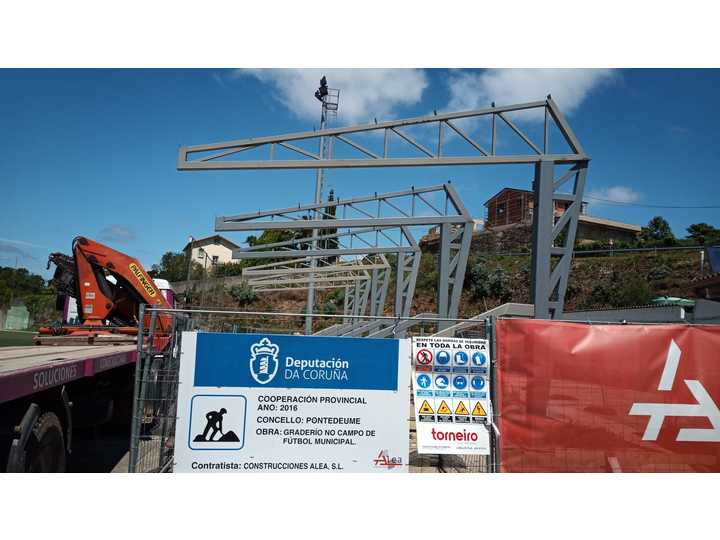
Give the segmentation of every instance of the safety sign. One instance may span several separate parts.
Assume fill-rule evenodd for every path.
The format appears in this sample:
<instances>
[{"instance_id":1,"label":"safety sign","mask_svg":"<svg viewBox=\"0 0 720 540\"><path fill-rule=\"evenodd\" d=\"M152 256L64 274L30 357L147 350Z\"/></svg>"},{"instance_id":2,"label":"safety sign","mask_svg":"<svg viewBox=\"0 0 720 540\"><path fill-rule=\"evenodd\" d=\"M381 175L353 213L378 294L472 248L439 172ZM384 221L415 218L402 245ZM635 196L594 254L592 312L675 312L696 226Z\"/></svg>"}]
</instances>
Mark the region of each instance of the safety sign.
<instances>
[{"instance_id":1,"label":"safety sign","mask_svg":"<svg viewBox=\"0 0 720 540\"><path fill-rule=\"evenodd\" d=\"M448 415L452 414L452 412L445 401L443 400L440 405L438 409L438 414L443 415Z\"/></svg>"},{"instance_id":2,"label":"safety sign","mask_svg":"<svg viewBox=\"0 0 720 540\"><path fill-rule=\"evenodd\" d=\"M457 406L456 407L455 411L455 415L468 415L469 413L467 408L464 402L463 401L459 401Z\"/></svg>"},{"instance_id":3,"label":"safety sign","mask_svg":"<svg viewBox=\"0 0 720 540\"><path fill-rule=\"evenodd\" d=\"M489 454L490 443L488 413L490 409L489 396L489 369L490 354L487 340L432 337L413 338L413 383L415 400L417 444L419 454Z\"/></svg>"},{"instance_id":4,"label":"safety sign","mask_svg":"<svg viewBox=\"0 0 720 540\"><path fill-rule=\"evenodd\" d=\"M422 404L419 409L419 413L422 414L434 414L433 408L430 405L427 400L424 400Z\"/></svg>"},{"instance_id":5,"label":"safety sign","mask_svg":"<svg viewBox=\"0 0 720 540\"><path fill-rule=\"evenodd\" d=\"M407 416L410 340L186 332L182 336L180 375L174 456L174 472L407 472L409 452L407 433ZM429 393L422 408L434 423L434 400L431 373L418 373L414 378L415 387Z\"/></svg>"}]
</instances>

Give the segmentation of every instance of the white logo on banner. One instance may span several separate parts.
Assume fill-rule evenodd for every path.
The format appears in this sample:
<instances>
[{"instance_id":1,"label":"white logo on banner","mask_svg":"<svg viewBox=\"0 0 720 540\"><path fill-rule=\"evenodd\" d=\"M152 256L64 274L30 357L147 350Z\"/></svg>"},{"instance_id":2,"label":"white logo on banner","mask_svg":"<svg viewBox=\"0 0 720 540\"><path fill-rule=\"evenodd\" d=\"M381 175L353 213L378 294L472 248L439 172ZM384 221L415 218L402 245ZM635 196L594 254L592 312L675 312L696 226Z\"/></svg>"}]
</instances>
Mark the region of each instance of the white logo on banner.
<instances>
[{"instance_id":1,"label":"white logo on banner","mask_svg":"<svg viewBox=\"0 0 720 540\"><path fill-rule=\"evenodd\" d=\"M700 442L720 442L720 410L699 380L683 380L697 402L696 404L641 403L634 403L630 410L629 415L645 415L650 416L642 439L656 441L665 418L669 416L682 417L706 417L714 428L684 428L679 430L676 441ZM672 389L682 352L674 340L671 340L665 364L658 387L658 391L668 391Z\"/></svg>"},{"instance_id":2,"label":"white logo on banner","mask_svg":"<svg viewBox=\"0 0 720 540\"><path fill-rule=\"evenodd\" d=\"M278 371L279 363L277 358L279 351L279 347L271 342L268 338L262 338L259 342L252 345L250 349L252 356L249 363L252 377L260 384L267 384L272 380Z\"/></svg>"}]
</instances>

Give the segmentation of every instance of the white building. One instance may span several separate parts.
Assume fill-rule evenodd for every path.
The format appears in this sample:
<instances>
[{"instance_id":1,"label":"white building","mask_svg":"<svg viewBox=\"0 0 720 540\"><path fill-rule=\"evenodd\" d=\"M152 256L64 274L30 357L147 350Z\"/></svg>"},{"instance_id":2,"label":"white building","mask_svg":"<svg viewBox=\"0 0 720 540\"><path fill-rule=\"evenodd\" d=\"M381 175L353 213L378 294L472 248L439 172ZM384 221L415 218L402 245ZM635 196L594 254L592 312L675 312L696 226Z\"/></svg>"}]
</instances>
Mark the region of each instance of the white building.
<instances>
[{"instance_id":1,"label":"white building","mask_svg":"<svg viewBox=\"0 0 720 540\"><path fill-rule=\"evenodd\" d=\"M232 261L232 251L241 247L233 242L219 235L215 235L198 239L194 239L183 248L183 253L192 248L191 254L192 260L207 268L219 264L224 264Z\"/></svg>"}]
</instances>

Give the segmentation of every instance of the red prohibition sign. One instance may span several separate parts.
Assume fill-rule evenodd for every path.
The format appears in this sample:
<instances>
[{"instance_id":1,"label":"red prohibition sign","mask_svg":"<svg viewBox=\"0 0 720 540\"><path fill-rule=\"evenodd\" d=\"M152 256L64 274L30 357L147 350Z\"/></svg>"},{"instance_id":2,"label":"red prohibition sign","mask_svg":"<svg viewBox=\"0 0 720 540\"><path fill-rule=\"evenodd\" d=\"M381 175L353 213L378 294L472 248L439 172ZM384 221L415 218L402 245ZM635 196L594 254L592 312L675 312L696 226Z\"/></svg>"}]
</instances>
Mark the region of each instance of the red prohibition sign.
<instances>
[{"instance_id":1,"label":"red prohibition sign","mask_svg":"<svg viewBox=\"0 0 720 540\"><path fill-rule=\"evenodd\" d=\"M426 365L431 364L433 355L431 351L427 349L420 349L416 354L416 359L419 364Z\"/></svg>"}]
</instances>

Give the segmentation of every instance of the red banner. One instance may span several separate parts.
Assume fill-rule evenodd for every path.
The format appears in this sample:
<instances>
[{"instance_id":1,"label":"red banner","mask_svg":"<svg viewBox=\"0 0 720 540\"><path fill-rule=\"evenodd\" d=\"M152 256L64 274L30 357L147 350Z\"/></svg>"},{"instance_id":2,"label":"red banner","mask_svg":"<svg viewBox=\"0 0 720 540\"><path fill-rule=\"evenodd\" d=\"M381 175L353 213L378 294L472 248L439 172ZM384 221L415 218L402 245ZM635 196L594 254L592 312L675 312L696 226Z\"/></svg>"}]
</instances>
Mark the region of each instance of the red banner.
<instances>
[{"instance_id":1,"label":"red banner","mask_svg":"<svg viewBox=\"0 0 720 540\"><path fill-rule=\"evenodd\" d=\"M720 326L654 325L601 325L537 320L509 319L497 321L497 392L501 471L514 472L720 472Z\"/></svg>"}]
</instances>

